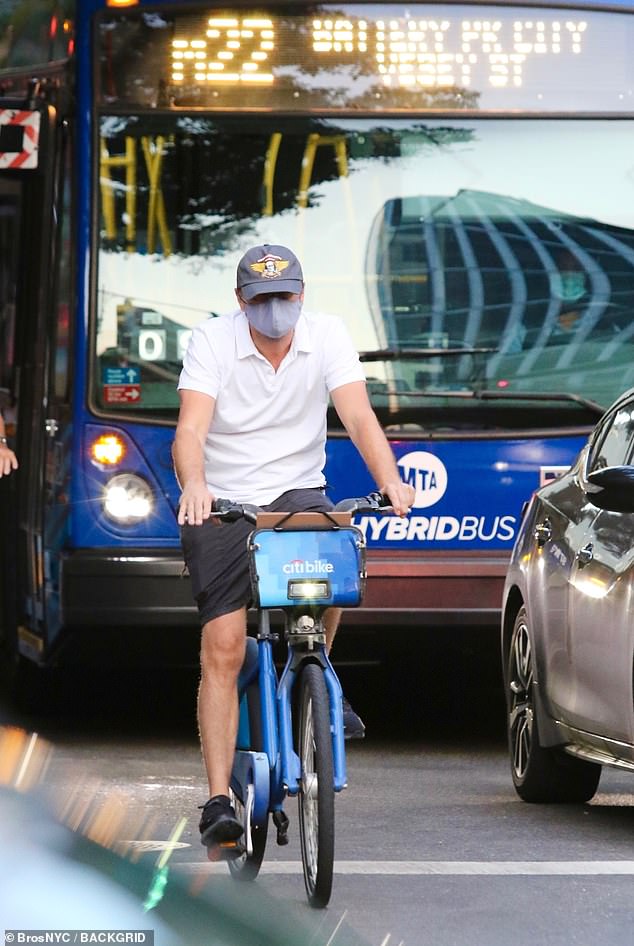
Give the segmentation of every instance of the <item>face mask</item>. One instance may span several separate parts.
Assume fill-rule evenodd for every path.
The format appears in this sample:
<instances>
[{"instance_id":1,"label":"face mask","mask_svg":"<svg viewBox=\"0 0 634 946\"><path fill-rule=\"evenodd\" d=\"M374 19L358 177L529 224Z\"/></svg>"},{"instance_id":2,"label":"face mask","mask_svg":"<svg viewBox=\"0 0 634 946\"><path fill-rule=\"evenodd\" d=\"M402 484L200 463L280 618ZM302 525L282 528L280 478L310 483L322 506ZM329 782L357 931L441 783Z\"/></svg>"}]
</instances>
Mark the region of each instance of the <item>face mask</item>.
<instances>
[{"instance_id":1,"label":"face mask","mask_svg":"<svg viewBox=\"0 0 634 946\"><path fill-rule=\"evenodd\" d=\"M290 332L295 326L300 316L302 305L301 300L287 300L276 296L272 296L264 302L256 304L247 302L245 309L246 316L251 326L261 334L269 338L281 338Z\"/></svg>"}]
</instances>

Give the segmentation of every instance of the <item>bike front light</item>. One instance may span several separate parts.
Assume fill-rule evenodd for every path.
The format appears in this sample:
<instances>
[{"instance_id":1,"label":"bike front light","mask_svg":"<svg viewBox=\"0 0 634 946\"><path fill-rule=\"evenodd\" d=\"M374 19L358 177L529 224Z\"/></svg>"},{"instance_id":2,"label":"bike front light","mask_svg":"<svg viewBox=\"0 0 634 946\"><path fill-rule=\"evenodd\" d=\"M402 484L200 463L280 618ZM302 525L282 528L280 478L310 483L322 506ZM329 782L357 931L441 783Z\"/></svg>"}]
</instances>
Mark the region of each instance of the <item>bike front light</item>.
<instances>
[{"instance_id":1,"label":"bike front light","mask_svg":"<svg viewBox=\"0 0 634 946\"><path fill-rule=\"evenodd\" d=\"M325 599L330 598L331 593L329 580L289 580L287 594L289 599Z\"/></svg>"},{"instance_id":2,"label":"bike front light","mask_svg":"<svg viewBox=\"0 0 634 946\"><path fill-rule=\"evenodd\" d=\"M144 479L134 473L124 473L112 477L106 485L104 493L104 511L109 518L120 524L135 524L145 519L151 514L153 507L153 497L151 487Z\"/></svg>"}]
</instances>

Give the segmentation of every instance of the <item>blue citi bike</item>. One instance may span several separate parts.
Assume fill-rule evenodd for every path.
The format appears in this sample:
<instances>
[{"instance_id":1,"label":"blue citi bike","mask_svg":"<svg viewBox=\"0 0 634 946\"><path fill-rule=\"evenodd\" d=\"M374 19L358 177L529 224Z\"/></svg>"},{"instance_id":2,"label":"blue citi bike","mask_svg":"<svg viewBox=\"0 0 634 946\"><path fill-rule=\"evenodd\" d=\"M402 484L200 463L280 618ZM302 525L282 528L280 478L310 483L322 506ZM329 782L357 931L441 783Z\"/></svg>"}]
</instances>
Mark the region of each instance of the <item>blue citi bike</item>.
<instances>
[{"instance_id":1,"label":"blue citi bike","mask_svg":"<svg viewBox=\"0 0 634 946\"><path fill-rule=\"evenodd\" d=\"M273 513L223 499L214 500L214 514L230 522L243 517L255 526L247 541L253 598L258 614L257 637L248 637L244 663L239 678L239 726L231 782L232 801L245 830L242 838L223 846L231 874L239 880L255 880L263 861L271 815L280 846L288 843L289 821L283 807L286 796L298 797L301 856L307 897L312 907L323 908L328 904L332 888L334 861L334 796L347 786L341 685L326 652L323 614L328 607L357 607L362 599L366 577L364 535L352 522L352 514L389 509L389 500L378 492L365 497L343 500L330 512ZM270 610L284 610L284 636L288 650L284 670L278 675L272 650L279 636L271 630Z\"/></svg>"}]
</instances>

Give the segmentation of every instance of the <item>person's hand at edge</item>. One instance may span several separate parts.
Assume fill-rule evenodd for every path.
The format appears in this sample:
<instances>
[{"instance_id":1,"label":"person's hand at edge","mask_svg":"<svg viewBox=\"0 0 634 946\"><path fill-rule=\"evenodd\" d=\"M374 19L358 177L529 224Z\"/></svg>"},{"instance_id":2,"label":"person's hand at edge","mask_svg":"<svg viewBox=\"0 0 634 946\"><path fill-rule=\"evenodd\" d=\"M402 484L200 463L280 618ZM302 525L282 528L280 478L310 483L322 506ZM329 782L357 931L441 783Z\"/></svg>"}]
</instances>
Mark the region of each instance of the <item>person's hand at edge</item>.
<instances>
[{"instance_id":1,"label":"person's hand at edge","mask_svg":"<svg viewBox=\"0 0 634 946\"><path fill-rule=\"evenodd\" d=\"M0 477L8 475L14 470L18 470L18 462L15 453L5 444L0 444Z\"/></svg>"}]
</instances>

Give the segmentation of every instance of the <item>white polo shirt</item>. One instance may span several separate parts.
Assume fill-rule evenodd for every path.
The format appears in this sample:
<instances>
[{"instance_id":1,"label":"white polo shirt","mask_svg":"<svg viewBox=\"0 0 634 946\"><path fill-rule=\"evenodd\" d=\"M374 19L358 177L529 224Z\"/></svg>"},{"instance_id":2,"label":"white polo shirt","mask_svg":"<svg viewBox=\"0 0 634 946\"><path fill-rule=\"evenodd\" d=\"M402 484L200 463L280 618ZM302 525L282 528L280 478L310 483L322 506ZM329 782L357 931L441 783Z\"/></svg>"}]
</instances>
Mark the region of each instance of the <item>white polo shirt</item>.
<instances>
[{"instance_id":1,"label":"white polo shirt","mask_svg":"<svg viewBox=\"0 0 634 946\"><path fill-rule=\"evenodd\" d=\"M335 316L302 312L295 329L291 348L276 372L254 345L245 314L240 312L208 320L194 330L184 360L178 388L199 391L216 400L214 415L205 444L205 473L207 485L214 496L265 506L288 489L325 486L326 411L330 392L344 384L366 380L363 369L343 321Z\"/></svg>"}]
</instances>

